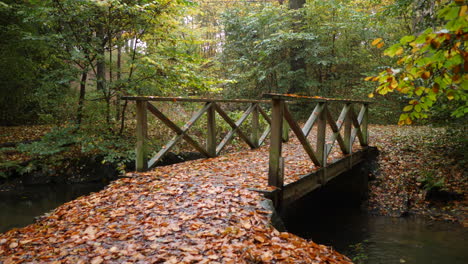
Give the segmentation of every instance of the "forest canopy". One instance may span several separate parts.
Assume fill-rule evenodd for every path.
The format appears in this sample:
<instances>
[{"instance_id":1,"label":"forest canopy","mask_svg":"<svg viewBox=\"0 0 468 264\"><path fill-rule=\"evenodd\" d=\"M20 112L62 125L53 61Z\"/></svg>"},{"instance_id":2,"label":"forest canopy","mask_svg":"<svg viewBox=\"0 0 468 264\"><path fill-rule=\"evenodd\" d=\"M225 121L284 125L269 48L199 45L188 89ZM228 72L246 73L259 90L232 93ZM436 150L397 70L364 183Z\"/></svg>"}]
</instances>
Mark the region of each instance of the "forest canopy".
<instances>
[{"instance_id":1,"label":"forest canopy","mask_svg":"<svg viewBox=\"0 0 468 264\"><path fill-rule=\"evenodd\" d=\"M236 98L259 98L264 93L270 92L348 98L364 98L376 88L375 84L363 81L366 76L380 76L372 79L381 82L376 91L386 96L377 98L372 117L377 122L397 122L402 109L407 112L400 117L400 124L423 116L442 121L448 116L463 117L466 112L466 64L466 4L462 1L395 0L342 0L320 1L316 0L266 1L209 1L128 0L78 1L68 0L24 1L0 0L1 28L1 111L0 120L2 124L47 123L69 120L77 124L92 122L102 118L107 124L122 130L128 103L119 99L126 95L214 96ZM456 48L459 55L448 57L441 53L450 48ZM438 65L446 63L451 71L442 73ZM388 71L397 68L399 64L408 69L403 71ZM406 78L415 71L417 82ZM402 94L386 94L394 89L405 92ZM415 52L415 45L429 44ZM383 53L382 46L390 47ZM438 94L446 94L443 100ZM423 64L426 70L420 70Z\"/></svg>"}]
</instances>

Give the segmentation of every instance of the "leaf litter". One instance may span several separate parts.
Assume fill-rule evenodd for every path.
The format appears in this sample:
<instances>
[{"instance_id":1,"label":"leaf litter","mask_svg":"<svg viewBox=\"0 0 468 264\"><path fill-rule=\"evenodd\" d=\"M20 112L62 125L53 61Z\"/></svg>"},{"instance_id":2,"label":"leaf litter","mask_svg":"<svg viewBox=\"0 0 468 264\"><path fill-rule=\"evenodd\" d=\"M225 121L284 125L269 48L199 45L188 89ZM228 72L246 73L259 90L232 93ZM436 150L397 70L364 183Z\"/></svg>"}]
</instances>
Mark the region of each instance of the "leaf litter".
<instances>
[{"instance_id":1,"label":"leaf litter","mask_svg":"<svg viewBox=\"0 0 468 264\"><path fill-rule=\"evenodd\" d=\"M411 214L416 214L425 216L435 220L443 220L456 222L468 227L468 203L466 195L468 188L468 178L465 157L458 155L456 150L460 148L459 143L447 136L449 132L447 128L437 128L426 126L413 126L409 127L393 126L375 126L370 127L371 135L371 143L379 148L380 154L378 159L379 169L375 178L369 185L369 209L376 214L399 217ZM442 193L448 197L431 198L431 193Z\"/></svg>"},{"instance_id":2,"label":"leaf litter","mask_svg":"<svg viewBox=\"0 0 468 264\"><path fill-rule=\"evenodd\" d=\"M352 263L349 259L330 248L275 229L270 223L270 211L262 206L263 195L249 189L267 189L268 147L240 152L215 158L193 161L162 167L143 173L129 173L130 177L114 181L102 191L66 203L41 218L35 223L26 227L12 230L0 235L0 262L5 264L16 263L156 263ZM287 165L285 183L297 180L301 175L311 171L314 167L296 139L292 138L289 143L283 146ZM332 154L331 158L340 155Z\"/></svg>"}]
</instances>

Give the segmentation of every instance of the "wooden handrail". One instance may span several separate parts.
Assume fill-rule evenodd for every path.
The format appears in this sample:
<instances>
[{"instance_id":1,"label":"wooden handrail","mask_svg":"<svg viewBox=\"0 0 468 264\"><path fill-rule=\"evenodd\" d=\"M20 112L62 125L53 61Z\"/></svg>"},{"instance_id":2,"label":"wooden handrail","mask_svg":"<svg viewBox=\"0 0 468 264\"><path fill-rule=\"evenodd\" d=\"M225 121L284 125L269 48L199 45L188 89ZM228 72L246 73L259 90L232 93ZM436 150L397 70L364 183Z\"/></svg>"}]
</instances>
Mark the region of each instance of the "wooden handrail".
<instances>
[{"instance_id":1,"label":"wooden handrail","mask_svg":"<svg viewBox=\"0 0 468 264\"><path fill-rule=\"evenodd\" d=\"M205 157L217 157L223 149L233 138L236 133L252 149L261 146L264 142L270 131L270 118L259 104L270 102L263 100L234 100L190 98L142 96L141 97L124 97L121 99L131 100L135 100L137 107L137 124L136 171L144 171L152 167L180 141L184 140ZM172 139L147 162L147 156L148 150L145 142L148 134L147 113L148 112L155 116L166 126L176 133L176 136ZM206 104L196 113L191 118L183 127L179 127L165 115L154 105L149 101L176 102L202 102ZM206 114L207 118L206 146L205 147L198 143L196 139L188 135L188 132L199 119ZM235 121L231 119L227 113L220 107L218 103L246 103L250 104L248 108L239 120ZM223 140L217 144L216 119L215 114L218 113L222 118L231 128L225 136ZM249 116L252 116L252 130L249 137L241 128ZM259 116L261 115L267 124L265 131L260 135Z\"/></svg>"},{"instance_id":2,"label":"wooden handrail","mask_svg":"<svg viewBox=\"0 0 468 264\"><path fill-rule=\"evenodd\" d=\"M169 97L149 96L125 96L121 98L122 100L139 101L151 101L174 102L209 102L232 103L268 103L271 101L267 100L261 100L239 99L224 99L202 98L198 98L176 97Z\"/></svg>"},{"instance_id":3,"label":"wooden handrail","mask_svg":"<svg viewBox=\"0 0 468 264\"><path fill-rule=\"evenodd\" d=\"M353 154L353 144L357 137L362 147L368 146L368 109L371 102L360 100L337 99L276 94L266 94L265 97L271 100L215 99L143 96L131 97L123 97L122 99L136 101L137 108L137 127L136 170L141 171L149 169L169 151L179 141L184 140L206 157L214 157L219 155L223 149L232 139L236 133L252 149L262 145L270 133L268 185L278 187L273 199L276 206L280 207L284 182L284 159L282 155L282 144L287 141L289 128L296 135L300 143L314 164L323 170L316 182L323 185L326 181L327 160L336 142L338 142L339 149L343 154L348 156ZM147 163L146 155L148 150L145 141L147 137L147 112L153 114L165 125L175 132L176 136L171 140ZM173 102L199 102L204 104L183 127L179 127L158 109L150 101ZM294 118L287 105L299 101L317 103L306 123L302 128ZM199 119L206 114L207 120L206 147L199 144L197 140L188 135L188 132ZM246 103L250 105L239 120L234 120L220 107L219 103ZM226 122L231 128L218 145L216 135L216 113L220 116L222 121ZM332 103L344 105L336 122L327 106ZM315 150L308 138L314 125L317 126L317 139ZM241 127L250 116L252 116L252 131L246 133ZM271 103L271 117L261 108L260 103ZM267 124L265 131L260 135L259 117L264 119ZM327 125L332 133L327 143L326 136ZM356 104L362 105L357 115L353 109Z\"/></svg>"},{"instance_id":4,"label":"wooden handrail","mask_svg":"<svg viewBox=\"0 0 468 264\"><path fill-rule=\"evenodd\" d=\"M316 96L306 96L291 94L281 94L271 93L262 94L264 98L273 99L282 99L288 101L299 101L320 102L331 102L352 103L359 103L370 104L374 103L372 101L360 100L348 99L332 98L328 98Z\"/></svg>"},{"instance_id":5,"label":"wooden handrail","mask_svg":"<svg viewBox=\"0 0 468 264\"><path fill-rule=\"evenodd\" d=\"M341 152L345 155L353 154L353 150L352 146L356 137L359 139L360 145L364 147L368 146L368 109L370 102L361 100L356 100L336 99L277 94L266 94L265 97L271 99L272 103L271 137L270 141L269 168L268 182L270 186L276 187L275 197L272 198L276 207L281 207L284 172L284 160L282 156L282 149L283 119L287 122L307 154L312 161L317 167L325 169L328 165L327 160L331 153L335 142L337 141ZM301 128L295 120L288 107L288 103L300 100L317 104L304 126ZM337 120L334 119L327 106L331 103L339 103L344 104L343 108ZM313 149L308 137L314 125L317 125L317 135L316 150ZM356 104L362 105L358 115L355 114L352 106ZM326 127L329 126L332 133L327 144L326 137ZM322 178L317 180L321 184L326 183L326 173L322 173ZM344 125L344 132L342 136L341 130Z\"/></svg>"}]
</instances>

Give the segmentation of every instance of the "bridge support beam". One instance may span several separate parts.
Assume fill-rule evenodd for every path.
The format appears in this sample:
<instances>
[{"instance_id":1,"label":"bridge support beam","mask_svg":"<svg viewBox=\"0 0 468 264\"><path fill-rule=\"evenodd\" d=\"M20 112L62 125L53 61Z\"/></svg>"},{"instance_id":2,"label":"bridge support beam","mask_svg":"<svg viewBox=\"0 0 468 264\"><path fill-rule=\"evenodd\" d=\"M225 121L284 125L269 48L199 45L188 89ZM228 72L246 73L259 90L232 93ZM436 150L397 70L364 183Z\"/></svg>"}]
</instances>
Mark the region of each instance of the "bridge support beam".
<instances>
[{"instance_id":1,"label":"bridge support beam","mask_svg":"<svg viewBox=\"0 0 468 264\"><path fill-rule=\"evenodd\" d=\"M212 105L216 103L212 103L208 109L207 112L207 146L206 144L207 151L211 157L215 157L217 153L216 148L217 144L216 143L216 118L215 114L216 114L214 105ZM206 103L207 105L210 103Z\"/></svg>"},{"instance_id":2,"label":"bridge support beam","mask_svg":"<svg viewBox=\"0 0 468 264\"><path fill-rule=\"evenodd\" d=\"M148 170L148 166L146 149L147 127L147 101L136 101L136 117L137 121L136 130L137 137L136 152L136 170L140 172Z\"/></svg>"},{"instance_id":3,"label":"bridge support beam","mask_svg":"<svg viewBox=\"0 0 468 264\"><path fill-rule=\"evenodd\" d=\"M367 147L364 149L356 152L346 157L328 165L326 168L321 168L311 173L302 176L299 180L284 186L281 190L276 190L269 192L264 192L265 196L273 200L279 196L278 192L280 192L282 200L281 200L280 204L284 207L298 200L311 192L324 185L331 180L345 172L351 170L353 167L369 158L378 154L377 148L373 147Z\"/></svg>"},{"instance_id":4,"label":"bridge support beam","mask_svg":"<svg viewBox=\"0 0 468 264\"><path fill-rule=\"evenodd\" d=\"M283 128L283 122L284 100L280 99L272 98L272 115L271 132L270 143L269 162L268 185L273 186L277 188L273 198L272 199L276 208L279 208L282 200L282 190L284 182L283 177L284 173L283 172L284 168L282 156Z\"/></svg>"},{"instance_id":5,"label":"bridge support beam","mask_svg":"<svg viewBox=\"0 0 468 264\"><path fill-rule=\"evenodd\" d=\"M259 109L258 105L254 105L254 108L252 114L252 118L251 122L252 128L251 136L251 140L254 145L255 149L259 147L260 134L259 115Z\"/></svg>"}]
</instances>

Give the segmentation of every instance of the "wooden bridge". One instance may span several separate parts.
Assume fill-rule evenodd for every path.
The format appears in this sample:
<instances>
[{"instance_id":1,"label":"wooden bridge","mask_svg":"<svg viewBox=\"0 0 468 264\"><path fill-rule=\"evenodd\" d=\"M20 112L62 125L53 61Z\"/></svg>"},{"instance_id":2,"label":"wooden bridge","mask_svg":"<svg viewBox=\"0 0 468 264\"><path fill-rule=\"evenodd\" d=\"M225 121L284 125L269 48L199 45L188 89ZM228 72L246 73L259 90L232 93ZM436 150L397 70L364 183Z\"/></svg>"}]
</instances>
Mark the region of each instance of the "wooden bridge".
<instances>
[{"instance_id":1,"label":"wooden bridge","mask_svg":"<svg viewBox=\"0 0 468 264\"><path fill-rule=\"evenodd\" d=\"M256 190L273 200L275 207L280 208L300 198L363 161L372 149L368 145L368 111L370 102L358 100L349 100L277 94L264 94L265 100L237 100L215 99L160 97L149 96L143 97L124 97L123 99L136 101L137 133L136 156L136 171L144 171L150 169L182 139L206 157L217 157L236 134L251 148L255 149L265 144L269 135L268 190ZM284 178L285 164L282 149L283 143L289 140L290 130L295 136L312 163L309 172L300 176L296 181L285 184ZM148 131L147 112L154 115L176 134L155 156L148 160L148 150L146 142ZM179 127L165 115L152 103L157 101L178 103L182 102L203 103L203 105L184 126ZM201 144L187 133L193 126L205 113L207 122L206 144ZM295 119L290 105L315 105L315 107L302 128ZM234 121L221 106L225 103L249 105L239 120ZM231 128L221 141L217 142L217 135L216 112ZM250 133L243 131L246 121L251 115ZM262 133L259 123L260 116L267 124L266 128ZM340 156L331 155L334 149ZM311 138L314 126L316 136ZM332 117L339 112L338 119ZM359 112L354 111L359 106Z\"/></svg>"}]
</instances>

